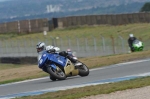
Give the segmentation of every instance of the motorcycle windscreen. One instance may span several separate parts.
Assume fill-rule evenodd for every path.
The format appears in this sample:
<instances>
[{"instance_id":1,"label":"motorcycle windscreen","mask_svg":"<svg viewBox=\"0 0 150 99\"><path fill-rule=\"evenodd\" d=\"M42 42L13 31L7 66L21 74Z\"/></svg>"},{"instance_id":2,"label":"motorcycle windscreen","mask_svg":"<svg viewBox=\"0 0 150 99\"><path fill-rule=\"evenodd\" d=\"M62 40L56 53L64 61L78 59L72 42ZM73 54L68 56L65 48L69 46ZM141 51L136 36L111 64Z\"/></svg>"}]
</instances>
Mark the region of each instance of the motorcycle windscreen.
<instances>
[{"instance_id":1,"label":"motorcycle windscreen","mask_svg":"<svg viewBox=\"0 0 150 99\"><path fill-rule=\"evenodd\" d=\"M65 57L61 56L60 55L56 53L57 54L50 54L48 57L49 60L54 62L62 66L65 66L67 61L67 59Z\"/></svg>"},{"instance_id":2,"label":"motorcycle windscreen","mask_svg":"<svg viewBox=\"0 0 150 99\"><path fill-rule=\"evenodd\" d=\"M133 46L138 48L142 46L142 42L138 40L137 39L134 43L133 41Z\"/></svg>"}]
</instances>

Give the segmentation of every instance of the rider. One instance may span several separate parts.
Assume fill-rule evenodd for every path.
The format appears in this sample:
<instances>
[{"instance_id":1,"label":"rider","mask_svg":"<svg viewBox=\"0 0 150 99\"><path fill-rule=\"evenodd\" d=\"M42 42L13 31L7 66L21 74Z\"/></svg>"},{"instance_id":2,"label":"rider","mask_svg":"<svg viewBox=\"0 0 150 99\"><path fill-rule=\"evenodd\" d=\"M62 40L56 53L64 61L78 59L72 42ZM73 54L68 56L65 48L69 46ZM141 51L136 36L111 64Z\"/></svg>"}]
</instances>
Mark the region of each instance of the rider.
<instances>
[{"instance_id":1,"label":"rider","mask_svg":"<svg viewBox=\"0 0 150 99\"><path fill-rule=\"evenodd\" d=\"M134 35L133 34L129 34L128 43L131 51L133 52L134 50L133 46L132 46L134 41L138 38L134 37Z\"/></svg>"},{"instance_id":2,"label":"rider","mask_svg":"<svg viewBox=\"0 0 150 99\"><path fill-rule=\"evenodd\" d=\"M48 51L49 52L53 52L57 53L62 56L66 57L76 66L80 65L81 64L76 61L78 60L73 59L73 57L69 55L66 51L63 51L59 52L60 50L60 48L53 46L52 45L46 46L44 42L38 42L38 44L36 46L37 52L39 55L38 56L38 60L39 60L43 52Z\"/></svg>"}]
</instances>

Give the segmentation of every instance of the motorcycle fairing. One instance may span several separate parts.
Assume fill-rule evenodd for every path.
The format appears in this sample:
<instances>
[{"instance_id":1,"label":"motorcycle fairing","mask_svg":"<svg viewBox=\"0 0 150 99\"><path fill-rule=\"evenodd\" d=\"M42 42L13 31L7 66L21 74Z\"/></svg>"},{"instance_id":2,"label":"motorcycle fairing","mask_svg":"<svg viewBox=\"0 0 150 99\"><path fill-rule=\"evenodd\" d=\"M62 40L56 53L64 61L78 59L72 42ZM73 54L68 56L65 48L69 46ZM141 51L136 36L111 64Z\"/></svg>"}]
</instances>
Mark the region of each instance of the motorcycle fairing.
<instances>
[{"instance_id":1,"label":"motorcycle fairing","mask_svg":"<svg viewBox=\"0 0 150 99\"><path fill-rule=\"evenodd\" d=\"M42 68L47 60L48 59L48 55L45 53L44 52L38 62L39 69L40 68Z\"/></svg>"},{"instance_id":2,"label":"motorcycle fairing","mask_svg":"<svg viewBox=\"0 0 150 99\"><path fill-rule=\"evenodd\" d=\"M52 63L48 66L53 68L56 69L57 69L56 65L53 63Z\"/></svg>"},{"instance_id":3,"label":"motorcycle fairing","mask_svg":"<svg viewBox=\"0 0 150 99\"><path fill-rule=\"evenodd\" d=\"M39 68L42 68L45 64L47 60L52 62L52 63L56 63L64 67L66 64L67 60L68 59L64 57L59 55L60 54L54 53L52 53L44 52L39 60L38 64L39 62L38 66L39 64ZM54 64L52 64L52 65L53 65Z\"/></svg>"},{"instance_id":4,"label":"motorcycle fairing","mask_svg":"<svg viewBox=\"0 0 150 99\"><path fill-rule=\"evenodd\" d=\"M53 54L49 53L48 57L48 61L49 60L60 65L64 67L66 64L67 60L68 59L64 57L59 55L60 54L55 53L51 53Z\"/></svg>"},{"instance_id":5,"label":"motorcycle fairing","mask_svg":"<svg viewBox=\"0 0 150 99\"><path fill-rule=\"evenodd\" d=\"M133 43L133 47L135 51L139 51L143 50L143 43L141 41L137 40L136 39Z\"/></svg>"},{"instance_id":6,"label":"motorcycle fairing","mask_svg":"<svg viewBox=\"0 0 150 99\"><path fill-rule=\"evenodd\" d=\"M79 72L77 68L76 70L74 66L72 63L68 58L65 66L64 69L66 75L69 76L69 75L73 76L78 75Z\"/></svg>"},{"instance_id":7,"label":"motorcycle fairing","mask_svg":"<svg viewBox=\"0 0 150 99\"><path fill-rule=\"evenodd\" d=\"M132 44L134 45L132 46L137 47L141 47L142 46L142 42L140 41Z\"/></svg>"}]
</instances>

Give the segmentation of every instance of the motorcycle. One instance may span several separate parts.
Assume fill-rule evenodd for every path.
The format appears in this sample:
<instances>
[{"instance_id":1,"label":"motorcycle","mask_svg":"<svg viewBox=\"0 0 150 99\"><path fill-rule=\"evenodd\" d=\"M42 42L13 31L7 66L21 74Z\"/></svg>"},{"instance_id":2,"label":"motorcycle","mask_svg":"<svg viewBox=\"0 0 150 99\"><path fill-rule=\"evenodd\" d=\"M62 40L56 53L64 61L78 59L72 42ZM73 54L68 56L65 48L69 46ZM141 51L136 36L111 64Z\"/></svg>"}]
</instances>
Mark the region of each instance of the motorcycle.
<instances>
[{"instance_id":1,"label":"motorcycle","mask_svg":"<svg viewBox=\"0 0 150 99\"><path fill-rule=\"evenodd\" d=\"M60 80L64 80L68 77L72 76L76 76L78 75L82 77L84 76L88 76L89 74L89 70L87 66L83 63L81 61L77 60L79 63L82 63L78 66L74 66L74 65L68 58L61 56L57 53L50 53L46 51L47 52L45 52L42 54L40 59L39 60L38 64L39 68L44 69L42 70L50 74L50 79L53 81Z\"/></svg>"},{"instance_id":2,"label":"motorcycle","mask_svg":"<svg viewBox=\"0 0 150 99\"><path fill-rule=\"evenodd\" d=\"M138 51L142 51L144 47L143 42L139 41L140 40L136 40L133 42L133 46L134 52Z\"/></svg>"}]
</instances>

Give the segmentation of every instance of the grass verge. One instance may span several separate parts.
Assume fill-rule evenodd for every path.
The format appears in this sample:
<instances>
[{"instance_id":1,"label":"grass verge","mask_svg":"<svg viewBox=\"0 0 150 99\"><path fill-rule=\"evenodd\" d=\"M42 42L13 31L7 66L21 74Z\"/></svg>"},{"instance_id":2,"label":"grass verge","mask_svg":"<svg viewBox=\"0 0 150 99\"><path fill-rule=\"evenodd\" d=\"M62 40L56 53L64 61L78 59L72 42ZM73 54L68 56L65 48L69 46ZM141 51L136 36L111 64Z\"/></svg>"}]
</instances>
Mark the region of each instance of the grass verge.
<instances>
[{"instance_id":1,"label":"grass verge","mask_svg":"<svg viewBox=\"0 0 150 99\"><path fill-rule=\"evenodd\" d=\"M78 99L80 98L89 96L94 95L104 94L108 94L112 92L125 90L128 89L141 88L139 87L149 86L150 84L150 77L142 77L144 78L140 78L124 81L123 81L115 83L106 84L100 85L90 86L78 88L71 89L63 91L51 92L40 95L35 96L31 96L16 98L19 99Z\"/></svg>"}]
</instances>

